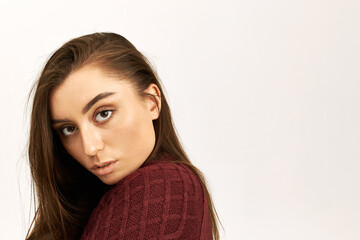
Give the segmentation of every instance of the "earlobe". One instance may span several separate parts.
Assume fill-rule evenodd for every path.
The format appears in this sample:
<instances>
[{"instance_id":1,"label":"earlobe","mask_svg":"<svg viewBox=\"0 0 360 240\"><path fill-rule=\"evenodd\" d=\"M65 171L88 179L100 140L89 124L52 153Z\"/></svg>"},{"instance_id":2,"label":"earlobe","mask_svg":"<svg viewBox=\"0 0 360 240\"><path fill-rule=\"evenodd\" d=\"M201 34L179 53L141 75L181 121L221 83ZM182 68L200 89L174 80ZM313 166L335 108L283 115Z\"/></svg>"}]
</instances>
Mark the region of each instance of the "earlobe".
<instances>
[{"instance_id":1,"label":"earlobe","mask_svg":"<svg viewBox=\"0 0 360 240\"><path fill-rule=\"evenodd\" d=\"M149 101L148 100L149 105L149 109L153 120L157 119L159 117L161 109L161 93L157 85L152 83L149 86L146 90L147 93L153 95L148 97Z\"/></svg>"}]
</instances>

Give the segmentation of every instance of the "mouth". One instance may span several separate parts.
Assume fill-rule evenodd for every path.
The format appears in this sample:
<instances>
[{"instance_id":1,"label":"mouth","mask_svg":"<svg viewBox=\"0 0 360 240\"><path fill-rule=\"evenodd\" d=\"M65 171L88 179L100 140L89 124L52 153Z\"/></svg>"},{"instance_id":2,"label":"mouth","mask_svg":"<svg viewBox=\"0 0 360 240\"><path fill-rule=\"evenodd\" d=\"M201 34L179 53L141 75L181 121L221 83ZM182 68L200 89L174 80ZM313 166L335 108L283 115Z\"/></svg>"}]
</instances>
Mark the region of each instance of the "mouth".
<instances>
[{"instance_id":1,"label":"mouth","mask_svg":"<svg viewBox=\"0 0 360 240\"><path fill-rule=\"evenodd\" d=\"M110 174L113 170L117 164L119 162L116 160L108 162L107 162L99 166L100 165L95 165L92 169L96 175L100 176Z\"/></svg>"}]
</instances>

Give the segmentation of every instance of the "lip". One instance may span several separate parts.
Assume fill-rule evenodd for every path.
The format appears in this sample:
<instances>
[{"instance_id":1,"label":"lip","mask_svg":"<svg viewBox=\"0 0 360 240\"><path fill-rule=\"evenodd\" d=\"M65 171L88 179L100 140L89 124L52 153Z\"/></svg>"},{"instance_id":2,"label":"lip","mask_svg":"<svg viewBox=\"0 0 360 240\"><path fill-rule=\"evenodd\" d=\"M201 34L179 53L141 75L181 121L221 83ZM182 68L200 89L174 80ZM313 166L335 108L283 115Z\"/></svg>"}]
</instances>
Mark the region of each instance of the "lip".
<instances>
[{"instance_id":1,"label":"lip","mask_svg":"<svg viewBox=\"0 0 360 240\"><path fill-rule=\"evenodd\" d=\"M111 173L117 164L118 162L118 160L113 160L115 161L111 161L105 162L100 165L96 165L91 168L94 172L96 175L101 176L106 175ZM104 165L108 165L104 167L103 167Z\"/></svg>"}]
</instances>

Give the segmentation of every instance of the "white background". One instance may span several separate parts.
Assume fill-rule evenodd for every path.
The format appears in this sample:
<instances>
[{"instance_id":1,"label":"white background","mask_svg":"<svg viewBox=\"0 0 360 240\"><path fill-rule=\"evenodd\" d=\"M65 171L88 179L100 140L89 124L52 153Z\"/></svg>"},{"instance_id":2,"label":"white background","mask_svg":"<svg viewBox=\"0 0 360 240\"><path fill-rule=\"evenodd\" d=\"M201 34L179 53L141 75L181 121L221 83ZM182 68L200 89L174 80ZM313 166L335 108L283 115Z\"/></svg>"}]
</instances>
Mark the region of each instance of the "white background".
<instances>
[{"instance_id":1,"label":"white background","mask_svg":"<svg viewBox=\"0 0 360 240\"><path fill-rule=\"evenodd\" d=\"M29 118L26 114L25 104L28 92L50 54L71 38L97 31L111 31L121 34L127 38L154 63L164 84L180 137L193 162L205 173L225 230L221 232L222 239L247 240L274 239L278 240L297 239L351 240L360 239L360 109L360 0L237 0L199 1L194 0L120 1L2 1L0 5L0 99L1 106L0 163L1 198L0 203L0 239L23 239L31 217L29 171L26 161L26 146Z\"/></svg>"}]
</instances>

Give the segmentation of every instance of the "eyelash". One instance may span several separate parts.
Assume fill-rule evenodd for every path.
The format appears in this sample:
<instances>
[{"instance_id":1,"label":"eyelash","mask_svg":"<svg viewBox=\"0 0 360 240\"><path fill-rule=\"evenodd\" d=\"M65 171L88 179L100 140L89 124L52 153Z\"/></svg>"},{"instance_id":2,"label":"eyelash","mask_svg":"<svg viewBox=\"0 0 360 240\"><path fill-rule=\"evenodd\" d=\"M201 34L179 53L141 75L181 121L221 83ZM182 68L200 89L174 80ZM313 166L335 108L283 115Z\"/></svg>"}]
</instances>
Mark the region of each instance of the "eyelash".
<instances>
[{"instance_id":1,"label":"eyelash","mask_svg":"<svg viewBox=\"0 0 360 240\"><path fill-rule=\"evenodd\" d=\"M100 113L109 112L110 114L104 121L98 122L99 125L103 124L111 119L112 115L113 115L114 111L113 109L105 108L100 109L94 114L93 121L96 122L96 118ZM75 133L73 133L69 135L65 135L63 131L67 128L72 127L76 128L75 129L74 132L77 131L77 127L69 125L70 126L63 126L58 129L58 133L62 135L62 136L66 138L70 137Z\"/></svg>"},{"instance_id":2,"label":"eyelash","mask_svg":"<svg viewBox=\"0 0 360 240\"><path fill-rule=\"evenodd\" d=\"M111 114L103 121L99 122L99 124L103 124L103 123L108 121L111 118L114 111L114 110L106 108L102 108L104 109L99 109L94 116L94 120L92 121L96 122L96 117L101 113L107 112Z\"/></svg>"}]
</instances>

